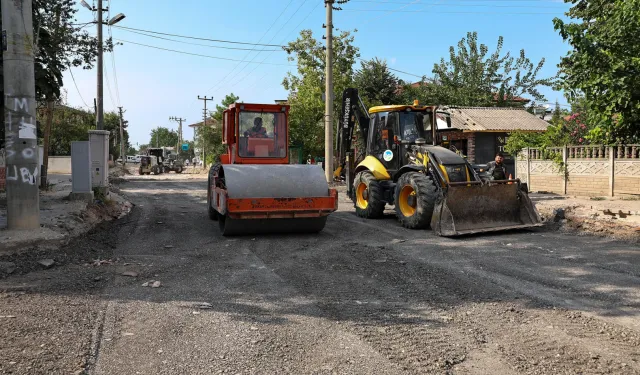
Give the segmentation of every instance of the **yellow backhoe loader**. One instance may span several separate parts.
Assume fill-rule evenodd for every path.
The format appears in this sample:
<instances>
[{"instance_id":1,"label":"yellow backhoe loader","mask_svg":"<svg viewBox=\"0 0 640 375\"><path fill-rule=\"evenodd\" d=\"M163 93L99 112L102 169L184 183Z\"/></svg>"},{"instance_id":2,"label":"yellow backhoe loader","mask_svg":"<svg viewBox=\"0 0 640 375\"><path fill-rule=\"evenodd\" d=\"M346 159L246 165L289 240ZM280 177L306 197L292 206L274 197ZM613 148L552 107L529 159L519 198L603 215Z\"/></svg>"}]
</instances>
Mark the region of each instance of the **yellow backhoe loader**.
<instances>
[{"instance_id":1,"label":"yellow backhoe loader","mask_svg":"<svg viewBox=\"0 0 640 375\"><path fill-rule=\"evenodd\" d=\"M404 227L414 229L431 227L436 234L442 236L451 236L541 226L541 218L529 198L527 185L518 179L483 181L465 158L450 150L436 145L438 124L445 129L451 126L451 118L446 109L435 106L422 106L416 101L411 105L390 105L373 107L367 111L360 98L357 89L349 88L344 91L342 110L338 133L338 167L333 174L337 177L345 176L347 184L347 194L353 200L357 216L373 219L382 217L386 205L394 205L397 217ZM359 126L361 139L365 141L365 158L355 166L352 144L356 122Z\"/></svg>"}]
</instances>

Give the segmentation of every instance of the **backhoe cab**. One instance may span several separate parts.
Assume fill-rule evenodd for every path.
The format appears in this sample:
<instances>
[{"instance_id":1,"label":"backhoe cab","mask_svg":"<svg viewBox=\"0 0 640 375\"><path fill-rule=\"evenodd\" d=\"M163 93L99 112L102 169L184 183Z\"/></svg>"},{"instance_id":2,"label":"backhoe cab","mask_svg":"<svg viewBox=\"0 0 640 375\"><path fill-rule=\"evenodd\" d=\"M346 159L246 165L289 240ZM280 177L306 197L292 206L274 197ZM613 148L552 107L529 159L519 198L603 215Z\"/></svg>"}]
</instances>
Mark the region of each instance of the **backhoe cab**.
<instances>
[{"instance_id":1,"label":"backhoe cab","mask_svg":"<svg viewBox=\"0 0 640 375\"><path fill-rule=\"evenodd\" d=\"M414 229L431 227L438 235L449 236L535 226L540 225L540 218L528 197L526 186L515 180L483 182L468 161L456 153L435 144L436 131L451 128L451 118L445 108L434 106L422 106L416 101L411 105L390 105L373 107L367 111L359 97L357 89L349 88L343 94L342 117L338 134L339 165L334 174L337 178L344 174L346 179L348 196L353 200L357 215L366 218L381 218L387 204L395 206L396 215L403 226ZM354 158L351 147L356 122L360 127L361 136L365 143L365 157L357 166L353 166Z\"/></svg>"}]
</instances>

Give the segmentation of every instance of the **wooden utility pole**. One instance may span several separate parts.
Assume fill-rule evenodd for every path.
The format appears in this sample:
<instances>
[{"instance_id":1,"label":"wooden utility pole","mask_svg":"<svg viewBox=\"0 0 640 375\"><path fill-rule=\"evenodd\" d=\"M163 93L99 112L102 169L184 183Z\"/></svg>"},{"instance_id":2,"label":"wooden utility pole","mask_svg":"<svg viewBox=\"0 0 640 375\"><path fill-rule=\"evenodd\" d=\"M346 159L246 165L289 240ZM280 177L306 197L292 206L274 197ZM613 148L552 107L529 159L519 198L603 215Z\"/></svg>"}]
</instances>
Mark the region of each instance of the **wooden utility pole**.
<instances>
[{"instance_id":1,"label":"wooden utility pole","mask_svg":"<svg viewBox=\"0 0 640 375\"><path fill-rule=\"evenodd\" d=\"M208 118L207 109L207 101L213 100L213 97L209 98L208 99L206 95L202 98L198 95L198 99L204 101L203 118L204 123L203 128L203 132L201 135L202 148L202 152L203 168L206 168L206 157L204 133L205 130L207 125L207 116Z\"/></svg>"},{"instance_id":2,"label":"wooden utility pole","mask_svg":"<svg viewBox=\"0 0 640 375\"><path fill-rule=\"evenodd\" d=\"M333 30L332 17L333 6L334 0L325 0L326 16L326 46L325 81L325 169L325 179L330 183L333 179L333 67L332 28Z\"/></svg>"},{"instance_id":3,"label":"wooden utility pole","mask_svg":"<svg viewBox=\"0 0 640 375\"><path fill-rule=\"evenodd\" d=\"M40 228L39 207L39 192L38 185L39 163L37 139L35 89L32 1L1 0L2 20L2 38L3 56L5 135L6 163L7 221L9 229L33 230Z\"/></svg>"},{"instance_id":4,"label":"wooden utility pole","mask_svg":"<svg viewBox=\"0 0 640 375\"><path fill-rule=\"evenodd\" d=\"M123 111L122 106L121 106L117 108L119 109L120 124L119 132L120 138L120 152L122 160L122 165L126 167L126 160L125 147L124 136Z\"/></svg>"},{"instance_id":5,"label":"wooden utility pole","mask_svg":"<svg viewBox=\"0 0 640 375\"><path fill-rule=\"evenodd\" d=\"M44 131L43 148L43 162L41 170L40 189L44 190L47 186L48 176L48 163L49 155L50 135L52 127L52 123L54 108L54 102L52 99L48 99L46 105L47 103L46 112L46 122Z\"/></svg>"},{"instance_id":6,"label":"wooden utility pole","mask_svg":"<svg viewBox=\"0 0 640 375\"><path fill-rule=\"evenodd\" d=\"M43 161L41 169L41 176L40 187L42 190L47 188L48 176L49 144L50 146L50 136L52 125L54 106L54 99L52 93L47 96L46 124L44 129L43 152ZM59 41L60 33L62 29L60 24L61 20L61 9L58 7L56 18L56 30L54 34L55 42Z\"/></svg>"}]
</instances>

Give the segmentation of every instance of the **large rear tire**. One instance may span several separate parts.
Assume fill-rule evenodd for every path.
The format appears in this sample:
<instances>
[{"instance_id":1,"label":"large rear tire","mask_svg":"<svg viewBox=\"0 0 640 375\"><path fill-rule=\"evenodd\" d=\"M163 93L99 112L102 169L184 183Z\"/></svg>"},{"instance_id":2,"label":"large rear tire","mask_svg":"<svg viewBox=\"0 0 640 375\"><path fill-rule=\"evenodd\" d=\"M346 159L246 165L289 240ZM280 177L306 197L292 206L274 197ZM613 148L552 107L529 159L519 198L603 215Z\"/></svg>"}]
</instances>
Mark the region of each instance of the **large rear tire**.
<instances>
[{"instance_id":1,"label":"large rear tire","mask_svg":"<svg viewBox=\"0 0 640 375\"><path fill-rule=\"evenodd\" d=\"M218 212L212 207L211 202L211 177L210 175L208 179L208 183L207 188L208 186L207 197L208 215L210 219L210 220L217 221L218 221Z\"/></svg>"},{"instance_id":2,"label":"large rear tire","mask_svg":"<svg viewBox=\"0 0 640 375\"><path fill-rule=\"evenodd\" d=\"M354 181L354 202L357 216L370 219L382 218L386 203L384 200L383 189L380 183L373 175L370 171L363 171L356 174Z\"/></svg>"},{"instance_id":3,"label":"large rear tire","mask_svg":"<svg viewBox=\"0 0 640 375\"><path fill-rule=\"evenodd\" d=\"M411 229L423 229L429 227L433 213L436 200L438 196L438 190L430 176L417 172L409 172L402 175L397 182L395 190L395 211L399 221L403 227Z\"/></svg>"}]
</instances>

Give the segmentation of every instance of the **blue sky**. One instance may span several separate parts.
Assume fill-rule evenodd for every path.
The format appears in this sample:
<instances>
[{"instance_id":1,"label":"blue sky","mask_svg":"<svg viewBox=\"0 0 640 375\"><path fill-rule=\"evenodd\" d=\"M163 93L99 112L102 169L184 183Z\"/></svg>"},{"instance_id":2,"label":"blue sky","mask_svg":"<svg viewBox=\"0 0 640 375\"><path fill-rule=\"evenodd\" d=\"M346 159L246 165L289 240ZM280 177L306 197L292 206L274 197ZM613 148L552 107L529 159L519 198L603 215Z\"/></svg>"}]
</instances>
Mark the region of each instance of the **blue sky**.
<instances>
[{"instance_id":1,"label":"blue sky","mask_svg":"<svg viewBox=\"0 0 640 375\"><path fill-rule=\"evenodd\" d=\"M119 105L123 105L133 145L148 143L150 130L160 125L177 130L177 123L168 120L172 116L186 118L187 125L201 120L203 103L196 96L215 97L209 106L219 102L227 93L234 92L242 101L272 103L276 99L284 99L288 96L280 83L288 70L295 71L295 66L288 66L286 52L259 52L272 47L255 47L254 51L224 49L178 43L137 34L113 26L110 31L115 39L126 41L116 47L115 55L105 54L105 110L113 110ZM534 64L543 56L547 59L541 76L555 76L560 57L567 53L568 47L553 29L552 19L557 16L562 17L569 7L560 0L352 0L343 6L343 11L334 12L334 27L344 30L358 29L354 39L362 58L378 57L387 60L390 67L418 75L431 75L433 64L448 55L449 46L454 45L470 31L477 31L480 43L486 43L492 52L499 36L505 37L504 50L517 54L523 47ZM110 14L123 13L127 16L118 26L214 39L271 44L282 44L295 39L301 29L312 29L319 39L324 32L325 12L322 0L237 0L233 1L203 0L110 0ZM77 86L77 90L70 73L66 72L64 81L68 104L79 107L92 104L95 96L96 70L72 70ZM222 58L258 62L262 64L246 63L187 55L135 45L130 42ZM251 49L251 46L182 39L191 43ZM566 103L561 93L543 89L548 101ZM78 22L90 22L93 16L89 10L81 7L76 17ZM192 139L193 131L184 126L184 139ZM398 73L399 78L410 81L417 78ZM90 26L89 31L95 34L95 27Z\"/></svg>"}]
</instances>

